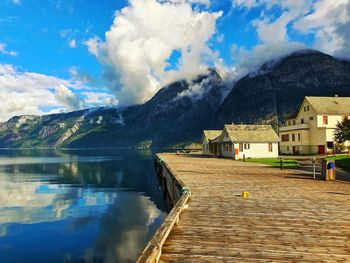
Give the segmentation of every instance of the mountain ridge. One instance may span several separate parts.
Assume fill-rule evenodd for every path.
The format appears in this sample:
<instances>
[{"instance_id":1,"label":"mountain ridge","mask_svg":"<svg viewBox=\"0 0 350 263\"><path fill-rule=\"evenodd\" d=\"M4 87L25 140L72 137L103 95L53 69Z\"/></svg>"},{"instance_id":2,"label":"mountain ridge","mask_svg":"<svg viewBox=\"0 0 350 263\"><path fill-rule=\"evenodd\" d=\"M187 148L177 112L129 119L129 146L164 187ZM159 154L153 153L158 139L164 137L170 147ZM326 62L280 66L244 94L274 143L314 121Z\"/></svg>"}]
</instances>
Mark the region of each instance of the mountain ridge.
<instances>
[{"instance_id":1,"label":"mountain ridge","mask_svg":"<svg viewBox=\"0 0 350 263\"><path fill-rule=\"evenodd\" d=\"M350 96L350 62L336 58L315 50L302 50L277 59L265 62L257 71L248 73L237 81L226 83L214 69L209 69L207 74L198 75L192 81L180 80L163 87L147 103L121 108L99 107L64 113L59 113L41 116L29 115L11 117L7 122L0 123L0 147L27 148L93 148L136 147L141 148L170 147L179 146L199 140L203 129L221 129L224 123L246 123L251 124L268 123L277 128L286 116L296 111L305 96L333 96L337 94L341 96Z\"/></svg>"}]
</instances>

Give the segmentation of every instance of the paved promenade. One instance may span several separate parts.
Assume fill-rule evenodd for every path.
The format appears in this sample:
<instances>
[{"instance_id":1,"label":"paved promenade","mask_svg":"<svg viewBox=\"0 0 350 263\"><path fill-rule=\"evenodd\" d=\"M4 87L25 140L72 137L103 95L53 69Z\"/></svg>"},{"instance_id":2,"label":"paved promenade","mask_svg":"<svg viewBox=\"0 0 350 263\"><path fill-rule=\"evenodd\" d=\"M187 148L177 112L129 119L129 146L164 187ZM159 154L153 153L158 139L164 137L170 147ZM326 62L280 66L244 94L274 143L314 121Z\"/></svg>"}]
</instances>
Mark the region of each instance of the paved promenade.
<instances>
[{"instance_id":1,"label":"paved promenade","mask_svg":"<svg viewBox=\"0 0 350 263\"><path fill-rule=\"evenodd\" d=\"M317 180L304 176L296 171L281 170L258 164L240 162L226 159L206 158L199 156L167 154L161 154L160 157L183 182L191 189L192 195L189 203L189 208L183 211L180 216L179 224L173 228L163 247L160 262L350 262L350 184L346 182L329 182ZM250 192L250 198L245 199L240 195L244 191Z\"/></svg>"}]
</instances>

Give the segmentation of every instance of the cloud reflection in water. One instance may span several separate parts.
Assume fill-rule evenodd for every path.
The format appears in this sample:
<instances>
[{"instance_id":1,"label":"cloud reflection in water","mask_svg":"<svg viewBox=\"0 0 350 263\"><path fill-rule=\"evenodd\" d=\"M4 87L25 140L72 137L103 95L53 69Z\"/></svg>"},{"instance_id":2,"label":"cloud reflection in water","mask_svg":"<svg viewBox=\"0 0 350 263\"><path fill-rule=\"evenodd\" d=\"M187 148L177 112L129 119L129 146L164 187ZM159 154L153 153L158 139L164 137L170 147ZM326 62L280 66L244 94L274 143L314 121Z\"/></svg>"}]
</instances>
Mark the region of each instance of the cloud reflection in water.
<instances>
[{"instance_id":1,"label":"cloud reflection in water","mask_svg":"<svg viewBox=\"0 0 350 263\"><path fill-rule=\"evenodd\" d=\"M79 260L85 262L133 262L166 215L161 192L159 191L157 179L154 174L151 159L137 154L131 158L119 154L106 157L100 156L80 156L76 152L70 156L65 153L64 157L56 156L47 158L21 157L17 160L10 160L6 166L4 160L16 159L16 156L2 158L2 152L0 152L0 253L2 257L2 262L58 262L70 262ZM136 163L135 157L139 159Z\"/></svg>"}]
</instances>

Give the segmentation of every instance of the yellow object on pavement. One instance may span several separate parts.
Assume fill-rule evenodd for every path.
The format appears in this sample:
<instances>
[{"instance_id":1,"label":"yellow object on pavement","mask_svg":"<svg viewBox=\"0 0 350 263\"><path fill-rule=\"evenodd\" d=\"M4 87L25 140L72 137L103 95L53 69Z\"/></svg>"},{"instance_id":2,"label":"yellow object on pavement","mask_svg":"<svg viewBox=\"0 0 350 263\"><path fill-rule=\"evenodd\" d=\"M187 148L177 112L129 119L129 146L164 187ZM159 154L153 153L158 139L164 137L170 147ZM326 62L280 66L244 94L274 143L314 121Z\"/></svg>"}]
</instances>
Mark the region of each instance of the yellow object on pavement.
<instances>
[{"instance_id":1,"label":"yellow object on pavement","mask_svg":"<svg viewBox=\"0 0 350 263\"><path fill-rule=\"evenodd\" d=\"M246 199L249 198L250 194L249 192L245 191L242 192L242 197Z\"/></svg>"}]
</instances>

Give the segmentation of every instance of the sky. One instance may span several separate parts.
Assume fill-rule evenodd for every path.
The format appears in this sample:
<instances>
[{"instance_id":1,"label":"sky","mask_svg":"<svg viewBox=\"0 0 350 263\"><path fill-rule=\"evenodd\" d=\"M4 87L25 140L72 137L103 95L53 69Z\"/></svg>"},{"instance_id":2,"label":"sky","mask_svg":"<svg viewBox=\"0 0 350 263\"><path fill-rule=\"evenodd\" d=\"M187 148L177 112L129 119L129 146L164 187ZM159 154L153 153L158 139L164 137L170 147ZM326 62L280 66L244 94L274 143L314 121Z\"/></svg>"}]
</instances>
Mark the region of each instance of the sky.
<instances>
[{"instance_id":1,"label":"sky","mask_svg":"<svg viewBox=\"0 0 350 263\"><path fill-rule=\"evenodd\" d=\"M350 0L168 0L0 0L0 123L16 115L31 114L39 115L77 110L96 106L117 107L143 103L152 97L161 88L175 80L184 79L191 80L195 75L205 72L210 67L215 67L222 77L233 80L257 69L263 63L305 48L316 49L343 59L350 59Z\"/></svg>"}]
</instances>

